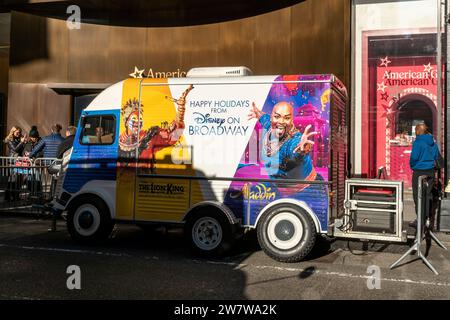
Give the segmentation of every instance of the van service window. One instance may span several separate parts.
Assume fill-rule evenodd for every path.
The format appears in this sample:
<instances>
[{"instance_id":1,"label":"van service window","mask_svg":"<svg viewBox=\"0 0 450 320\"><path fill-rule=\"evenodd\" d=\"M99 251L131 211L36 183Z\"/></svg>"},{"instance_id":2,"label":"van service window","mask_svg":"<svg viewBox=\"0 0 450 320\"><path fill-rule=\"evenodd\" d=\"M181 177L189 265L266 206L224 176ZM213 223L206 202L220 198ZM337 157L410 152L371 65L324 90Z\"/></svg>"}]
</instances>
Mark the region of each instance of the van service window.
<instances>
[{"instance_id":1,"label":"van service window","mask_svg":"<svg viewBox=\"0 0 450 320\"><path fill-rule=\"evenodd\" d=\"M82 132L80 138L80 143L84 145L98 144L102 144L109 145L114 143L115 137L115 118L112 116L88 116L83 118L82 123Z\"/></svg>"}]
</instances>

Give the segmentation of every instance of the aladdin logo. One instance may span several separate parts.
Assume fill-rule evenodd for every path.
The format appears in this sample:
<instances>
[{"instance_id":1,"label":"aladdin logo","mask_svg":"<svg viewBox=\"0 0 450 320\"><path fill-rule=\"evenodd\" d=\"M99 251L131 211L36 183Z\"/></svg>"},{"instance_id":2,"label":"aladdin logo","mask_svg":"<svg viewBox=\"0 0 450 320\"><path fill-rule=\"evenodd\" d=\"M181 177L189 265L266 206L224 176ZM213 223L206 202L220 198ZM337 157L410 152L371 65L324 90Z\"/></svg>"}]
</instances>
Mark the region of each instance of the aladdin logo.
<instances>
[{"instance_id":1,"label":"aladdin logo","mask_svg":"<svg viewBox=\"0 0 450 320\"><path fill-rule=\"evenodd\" d=\"M263 184L259 183L261 184L258 184L253 188L257 190L251 191L250 189L248 185L249 184L245 184L242 190L243 195L245 199L256 200L275 200L276 196L276 194L272 189L271 187L268 187Z\"/></svg>"},{"instance_id":2,"label":"aladdin logo","mask_svg":"<svg viewBox=\"0 0 450 320\"><path fill-rule=\"evenodd\" d=\"M395 85L404 85L408 86L413 85L437 85L437 70L431 70L429 71L414 71L410 70L401 72L385 71L383 75L383 79L386 80L386 85L392 86Z\"/></svg>"},{"instance_id":3,"label":"aladdin logo","mask_svg":"<svg viewBox=\"0 0 450 320\"><path fill-rule=\"evenodd\" d=\"M152 184L139 184L139 192L146 193L158 194L179 195L184 193L184 186L171 184L172 183L162 184L150 183Z\"/></svg>"},{"instance_id":4,"label":"aladdin logo","mask_svg":"<svg viewBox=\"0 0 450 320\"><path fill-rule=\"evenodd\" d=\"M134 69L134 73L128 74L133 78L175 78L186 77L187 72L183 71L181 71L178 67L176 71L155 71L154 72L152 68L150 68L146 76L144 73L145 69L139 70L135 65Z\"/></svg>"}]
</instances>

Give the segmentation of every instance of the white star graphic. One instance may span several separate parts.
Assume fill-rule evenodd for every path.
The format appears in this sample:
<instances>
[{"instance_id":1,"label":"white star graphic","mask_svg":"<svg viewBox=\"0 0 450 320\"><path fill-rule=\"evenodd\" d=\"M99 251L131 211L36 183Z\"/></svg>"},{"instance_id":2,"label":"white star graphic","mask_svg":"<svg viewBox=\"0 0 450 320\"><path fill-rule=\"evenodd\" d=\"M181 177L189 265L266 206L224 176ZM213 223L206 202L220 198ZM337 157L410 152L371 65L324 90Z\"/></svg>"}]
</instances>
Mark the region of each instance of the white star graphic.
<instances>
[{"instance_id":1,"label":"white star graphic","mask_svg":"<svg viewBox=\"0 0 450 320\"><path fill-rule=\"evenodd\" d=\"M433 70L433 66L432 68L431 63L426 64L428 65L424 65L424 72L431 72Z\"/></svg>"},{"instance_id":2,"label":"white star graphic","mask_svg":"<svg viewBox=\"0 0 450 320\"><path fill-rule=\"evenodd\" d=\"M382 91L384 93L386 88L388 87L384 84L384 80L383 82L378 84L377 82L378 89L377 87L377 91Z\"/></svg>"},{"instance_id":3,"label":"white star graphic","mask_svg":"<svg viewBox=\"0 0 450 320\"><path fill-rule=\"evenodd\" d=\"M135 65L134 70L134 72L130 74L129 75L134 78L140 78L144 77L142 75L145 69L139 70Z\"/></svg>"},{"instance_id":4,"label":"white star graphic","mask_svg":"<svg viewBox=\"0 0 450 320\"><path fill-rule=\"evenodd\" d=\"M382 58L380 58L381 62L380 67L384 66L387 67L388 67L388 66L392 61L389 60L387 55L384 59Z\"/></svg>"}]
</instances>

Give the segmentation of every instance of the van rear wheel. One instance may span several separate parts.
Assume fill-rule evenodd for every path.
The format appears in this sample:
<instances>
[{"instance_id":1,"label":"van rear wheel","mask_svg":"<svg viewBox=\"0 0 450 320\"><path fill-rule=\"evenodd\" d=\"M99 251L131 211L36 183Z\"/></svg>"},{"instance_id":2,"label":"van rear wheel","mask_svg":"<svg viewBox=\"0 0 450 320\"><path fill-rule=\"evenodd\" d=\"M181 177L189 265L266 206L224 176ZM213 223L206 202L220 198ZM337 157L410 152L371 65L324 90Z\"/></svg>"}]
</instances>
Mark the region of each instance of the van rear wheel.
<instances>
[{"instance_id":1,"label":"van rear wheel","mask_svg":"<svg viewBox=\"0 0 450 320\"><path fill-rule=\"evenodd\" d=\"M223 215L215 211L208 212L206 211L201 211L188 218L185 228L185 235L189 240L191 247L195 253L204 256L216 256L224 254L231 246L232 240L232 229L231 225Z\"/></svg>"},{"instance_id":2,"label":"van rear wheel","mask_svg":"<svg viewBox=\"0 0 450 320\"><path fill-rule=\"evenodd\" d=\"M280 205L274 207L266 212L262 215L258 224L257 229L258 242L265 253L272 258L281 262L297 262L302 260L311 250L315 244L316 232L314 224L310 216L303 210L297 206L289 205Z\"/></svg>"},{"instance_id":3,"label":"van rear wheel","mask_svg":"<svg viewBox=\"0 0 450 320\"><path fill-rule=\"evenodd\" d=\"M91 243L107 239L111 233L114 225L110 216L108 208L106 204L101 199L92 197L83 197L74 201L77 201L71 205L68 211L67 220L67 227L70 234L77 241L85 243Z\"/></svg>"}]
</instances>

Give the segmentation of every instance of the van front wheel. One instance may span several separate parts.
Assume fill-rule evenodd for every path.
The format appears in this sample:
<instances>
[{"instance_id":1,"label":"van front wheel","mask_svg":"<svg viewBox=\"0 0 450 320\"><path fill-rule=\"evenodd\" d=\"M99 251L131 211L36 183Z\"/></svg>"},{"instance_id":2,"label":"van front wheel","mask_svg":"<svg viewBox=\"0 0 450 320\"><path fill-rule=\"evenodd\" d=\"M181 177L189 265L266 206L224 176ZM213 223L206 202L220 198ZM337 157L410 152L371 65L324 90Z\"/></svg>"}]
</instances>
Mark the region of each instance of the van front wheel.
<instances>
[{"instance_id":1,"label":"van front wheel","mask_svg":"<svg viewBox=\"0 0 450 320\"><path fill-rule=\"evenodd\" d=\"M107 239L111 233L114 225L110 217L108 208L102 200L95 198L82 197L84 198L79 199L72 205L70 207L68 211L67 222L68 231L73 238L80 242L87 243L97 242L98 241Z\"/></svg>"},{"instance_id":2,"label":"van front wheel","mask_svg":"<svg viewBox=\"0 0 450 320\"><path fill-rule=\"evenodd\" d=\"M281 205L275 207L264 213L261 217L257 227L258 242L265 253L275 260L283 262L297 262L303 259L311 250L315 243L316 235L314 224L310 216L302 209L292 205Z\"/></svg>"}]
</instances>

